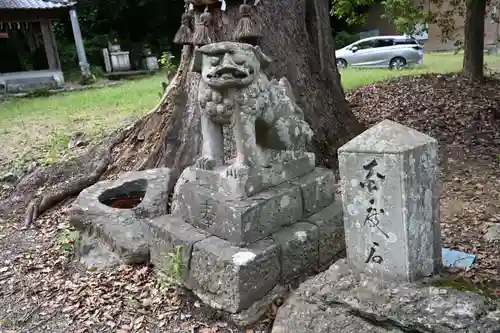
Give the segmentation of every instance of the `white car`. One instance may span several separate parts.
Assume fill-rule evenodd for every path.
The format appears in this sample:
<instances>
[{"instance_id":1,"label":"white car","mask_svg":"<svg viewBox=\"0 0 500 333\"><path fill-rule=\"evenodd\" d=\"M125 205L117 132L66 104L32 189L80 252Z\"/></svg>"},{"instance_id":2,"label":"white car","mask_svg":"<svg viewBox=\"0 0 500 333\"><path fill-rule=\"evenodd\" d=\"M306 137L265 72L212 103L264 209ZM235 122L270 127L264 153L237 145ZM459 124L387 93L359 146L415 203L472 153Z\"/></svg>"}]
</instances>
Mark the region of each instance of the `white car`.
<instances>
[{"instance_id":1,"label":"white car","mask_svg":"<svg viewBox=\"0 0 500 333\"><path fill-rule=\"evenodd\" d=\"M424 52L422 47L416 39L406 36L378 36L376 37L371 37L360 40L336 51L335 54L338 68L344 68L349 66L353 67L374 68L384 68L399 69L412 64L421 64L423 59Z\"/></svg>"}]
</instances>

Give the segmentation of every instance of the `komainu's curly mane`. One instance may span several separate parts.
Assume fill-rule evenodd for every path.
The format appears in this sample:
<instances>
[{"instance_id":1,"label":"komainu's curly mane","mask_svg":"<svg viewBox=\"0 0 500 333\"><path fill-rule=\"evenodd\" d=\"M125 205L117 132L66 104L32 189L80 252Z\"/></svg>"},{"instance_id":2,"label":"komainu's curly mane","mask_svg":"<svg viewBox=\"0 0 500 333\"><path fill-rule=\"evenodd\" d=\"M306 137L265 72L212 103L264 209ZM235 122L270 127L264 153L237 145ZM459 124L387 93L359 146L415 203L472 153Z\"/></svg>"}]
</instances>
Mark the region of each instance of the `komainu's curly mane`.
<instances>
[{"instance_id":1,"label":"komainu's curly mane","mask_svg":"<svg viewBox=\"0 0 500 333\"><path fill-rule=\"evenodd\" d=\"M222 92L211 87L203 81L200 82L200 91L198 98L201 112L206 114L212 119L227 124L231 123L231 117L235 111L254 115L261 117L269 105L269 98L271 86L265 74L260 74L258 78L248 86L228 89Z\"/></svg>"}]
</instances>

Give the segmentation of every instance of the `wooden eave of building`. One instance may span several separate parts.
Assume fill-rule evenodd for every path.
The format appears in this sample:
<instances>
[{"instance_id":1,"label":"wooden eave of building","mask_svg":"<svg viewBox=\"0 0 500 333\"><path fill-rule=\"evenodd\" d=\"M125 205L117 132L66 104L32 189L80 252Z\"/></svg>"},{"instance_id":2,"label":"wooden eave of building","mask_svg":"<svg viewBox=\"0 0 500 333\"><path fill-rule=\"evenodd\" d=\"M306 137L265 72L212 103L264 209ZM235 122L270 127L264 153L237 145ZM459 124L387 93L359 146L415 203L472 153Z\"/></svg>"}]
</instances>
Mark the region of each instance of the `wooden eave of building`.
<instances>
[{"instance_id":1,"label":"wooden eave of building","mask_svg":"<svg viewBox=\"0 0 500 333\"><path fill-rule=\"evenodd\" d=\"M0 8L0 22L26 22L39 21L42 19L56 20L68 14L69 7L60 7L62 8L40 9L4 9Z\"/></svg>"},{"instance_id":2,"label":"wooden eave of building","mask_svg":"<svg viewBox=\"0 0 500 333\"><path fill-rule=\"evenodd\" d=\"M68 10L72 8L76 3L76 2L69 0L29 0L31 1L23 0L0 0L0 22L9 22L13 23L18 22L40 21L42 19L47 19L51 20L58 19L67 14Z\"/></svg>"}]
</instances>

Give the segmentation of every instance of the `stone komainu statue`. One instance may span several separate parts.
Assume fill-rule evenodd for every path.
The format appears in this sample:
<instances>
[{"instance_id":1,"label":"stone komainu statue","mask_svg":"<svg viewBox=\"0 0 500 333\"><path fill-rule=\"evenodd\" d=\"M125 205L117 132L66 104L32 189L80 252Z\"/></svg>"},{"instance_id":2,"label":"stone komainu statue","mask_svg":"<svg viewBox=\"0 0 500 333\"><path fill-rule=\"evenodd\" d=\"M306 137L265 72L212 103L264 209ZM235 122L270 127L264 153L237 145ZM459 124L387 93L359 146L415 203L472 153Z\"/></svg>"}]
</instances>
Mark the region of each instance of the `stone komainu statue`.
<instances>
[{"instance_id":1,"label":"stone komainu statue","mask_svg":"<svg viewBox=\"0 0 500 333\"><path fill-rule=\"evenodd\" d=\"M279 82L273 78L270 82L263 70L272 62L258 47L247 44L231 42L221 42L203 46L196 51L192 70L202 74L198 95L201 112L201 122L203 142L202 156L197 162L197 167L210 170L224 163L224 157L222 125L231 124L234 132L236 147L236 160L227 170L227 176L240 177L248 173L249 168L268 165L273 151L282 150L303 152L313 133L304 118L303 112L295 102L290 84L286 78L282 78Z\"/></svg>"}]
</instances>

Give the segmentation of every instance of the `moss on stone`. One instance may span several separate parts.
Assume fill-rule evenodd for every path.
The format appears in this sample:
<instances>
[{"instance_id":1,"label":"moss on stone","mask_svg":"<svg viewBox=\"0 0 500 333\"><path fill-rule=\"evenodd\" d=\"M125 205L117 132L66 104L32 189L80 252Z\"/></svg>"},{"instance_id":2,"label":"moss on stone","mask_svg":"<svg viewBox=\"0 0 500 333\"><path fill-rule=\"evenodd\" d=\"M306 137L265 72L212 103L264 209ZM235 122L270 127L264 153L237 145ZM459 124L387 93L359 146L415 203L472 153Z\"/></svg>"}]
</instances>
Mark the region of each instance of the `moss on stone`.
<instances>
[{"instance_id":1,"label":"moss on stone","mask_svg":"<svg viewBox=\"0 0 500 333\"><path fill-rule=\"evenodd\" d=\"M432 286L439 287L451 288L459 291L468 292L472 292L480 294L491 299L500 300L500 281L484 281L476 282L471 279L460 277L442 277L442 278L435 280L430 283Z\"/></svg>"}]
</instances>

